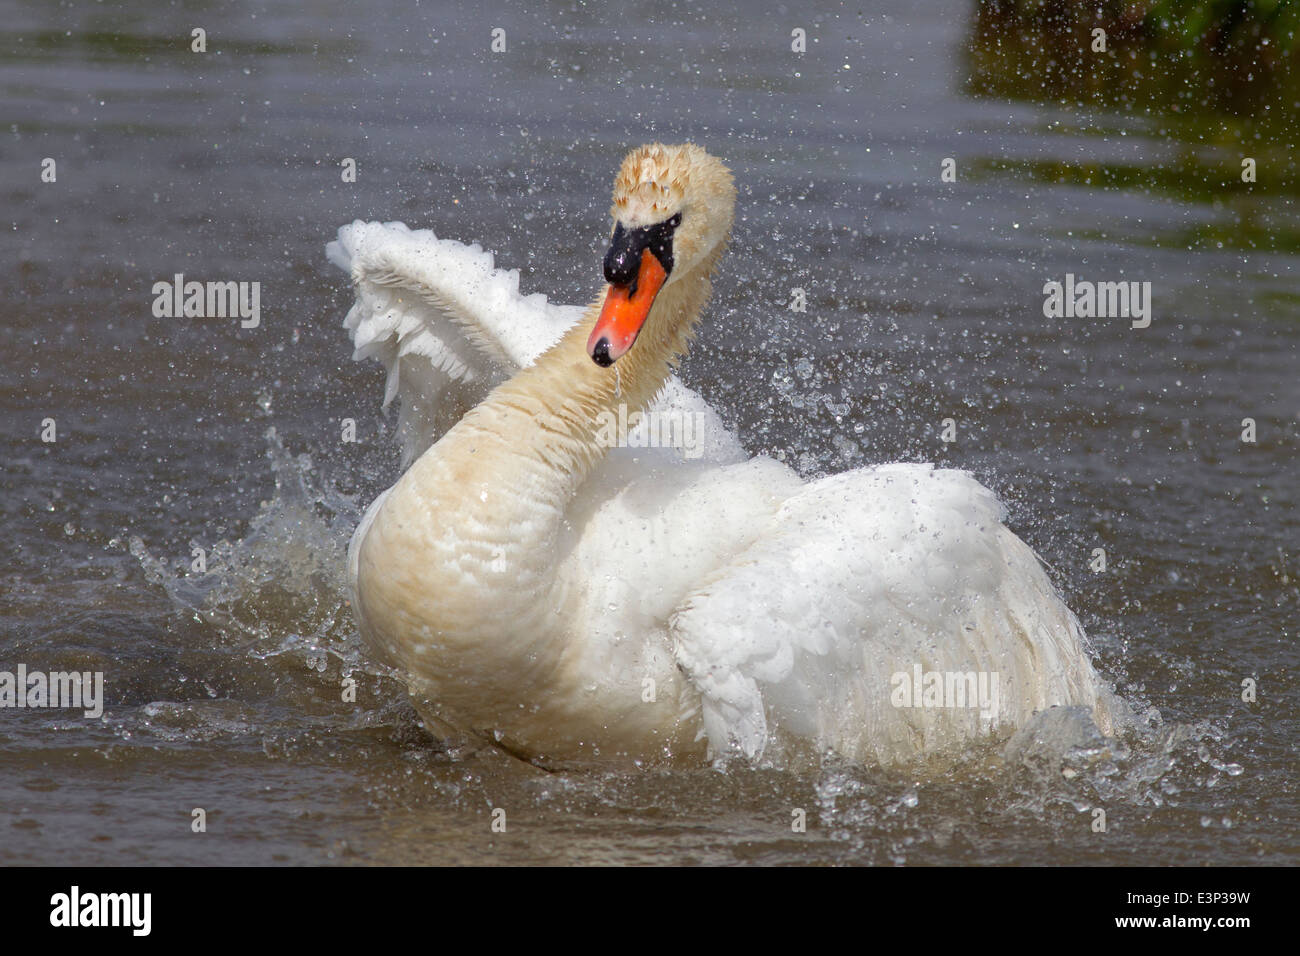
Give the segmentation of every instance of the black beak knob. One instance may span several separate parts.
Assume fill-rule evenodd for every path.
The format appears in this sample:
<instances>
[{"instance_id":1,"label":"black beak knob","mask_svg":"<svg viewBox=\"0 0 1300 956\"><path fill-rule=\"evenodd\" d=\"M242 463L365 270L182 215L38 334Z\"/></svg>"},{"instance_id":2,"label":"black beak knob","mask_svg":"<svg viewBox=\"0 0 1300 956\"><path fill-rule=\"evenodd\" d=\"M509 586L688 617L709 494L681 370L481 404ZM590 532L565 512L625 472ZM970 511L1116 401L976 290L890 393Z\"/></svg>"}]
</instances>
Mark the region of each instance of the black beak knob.
<instances>
[{"instance_id":1,"label":"black beak knob","mask_svg":"<svg viewBox=\"0 0 1300 956\"><path fill-rule=\"evenodd\" d=\"M636 279L640 264L643 243L636 241L639 237L625 229L620 222L616 227L609 247L603 261L604 276L611 285L630 286Z\"/></svg>"}]
</instances>

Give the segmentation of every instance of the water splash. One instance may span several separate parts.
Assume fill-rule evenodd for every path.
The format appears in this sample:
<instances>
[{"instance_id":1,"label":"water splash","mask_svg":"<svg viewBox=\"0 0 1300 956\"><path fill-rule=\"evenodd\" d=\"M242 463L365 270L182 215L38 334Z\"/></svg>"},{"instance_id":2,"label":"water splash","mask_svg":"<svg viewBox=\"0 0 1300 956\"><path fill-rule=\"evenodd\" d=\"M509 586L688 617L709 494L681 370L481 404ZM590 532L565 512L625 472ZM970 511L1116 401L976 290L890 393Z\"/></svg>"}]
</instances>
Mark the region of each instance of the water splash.
<instances>
[{"instance_id":1,"label":"water splash","mask_svg":"<svg viewBox=\"0 0 1300 956\"><path fill-rule=\"evenodd\" d=\"M328 479L319 477L309 454L290 455L272 426L265 434L268 458L275 482L274 497L261 503L244 536L234 541L223 539L205 549L202 571L185 559L166 560L152 555L139 537L130 538L129 550L143 568L147 581L163 589L176 607L217 628L223 639L255 658L266 659L291 652L307 656L309 668L323 673L328 657L339 659L345 675L362 662L345 582L347 544L362 514L356 497L339 492Z\"/></svg>"}]
</instances>

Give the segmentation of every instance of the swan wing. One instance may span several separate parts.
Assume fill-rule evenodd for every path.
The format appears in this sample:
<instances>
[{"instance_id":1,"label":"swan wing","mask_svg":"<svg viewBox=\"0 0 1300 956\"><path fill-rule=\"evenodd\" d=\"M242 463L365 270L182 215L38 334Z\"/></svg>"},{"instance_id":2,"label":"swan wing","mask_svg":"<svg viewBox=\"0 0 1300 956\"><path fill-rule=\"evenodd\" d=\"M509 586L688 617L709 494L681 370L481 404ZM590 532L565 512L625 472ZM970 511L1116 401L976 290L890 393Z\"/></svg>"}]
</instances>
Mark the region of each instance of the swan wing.
<instances>
[{"instance_id":1,"label":"swan wing","mask_svg":"<svg viewBox=\"0 0 1300 956\"><path fill-rule=\"evenodd\" d=\"M400 396L399 432L403 445L403 466L415 458L494 385L522 366L529 365L583 314L580 308L550 304L543 295L520 295L518 272L497 269L492 253L398 223L357 222L341 227L337 239L326 246L327 258L350 275L357 296L343 323L353 337L354 359L377 358L388 370L384 407Z\"/></svg>"},{"instance_id":2,"label":"swan wing","mask_svg":"<svg viewBox=\"0 0 1300 956\"><path fill-rule=\"evenodd\" d=\"M1032 551L1002 525L1003 510L993 494L965 473L926 465L897 464L857 470L816 481L786 500L758 540L708 577L673 614L668 627L677 661L701 693L704 728L714 755L738 751L754 759L774 740L805 738L855 759L888 763L984 734L1002 724L1019 724L1037 710L1061 703L1088 706L1108 730L1080 624L1057 594ZM954 681L980 705L930 707L901 700L903 674L910 693L918 664L921 673L985 675L986 688L996 675L996 694L981 694L963 679Z\"/></svg>"}]
</instances>

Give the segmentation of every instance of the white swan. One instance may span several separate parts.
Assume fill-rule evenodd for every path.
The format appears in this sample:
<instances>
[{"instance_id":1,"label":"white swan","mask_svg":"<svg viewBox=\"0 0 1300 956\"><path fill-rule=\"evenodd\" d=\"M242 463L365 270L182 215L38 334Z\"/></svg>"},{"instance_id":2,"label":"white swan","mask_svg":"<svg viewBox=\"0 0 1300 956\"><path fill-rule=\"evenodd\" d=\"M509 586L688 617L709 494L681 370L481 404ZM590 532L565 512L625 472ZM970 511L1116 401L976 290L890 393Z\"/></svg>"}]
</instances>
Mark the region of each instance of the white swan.
<instances>
[{"instance_id":1,"label":"white swan","mask_svg":"<svg viewBox=\"0 0 1300 956\"><path fill-rule=\"evenodd\" d=\"M367 644L406 675L416 705L433 732L452 739L485 740L540 763L693 760L736 754L782 760L833 750L853 760L894 762L1024 723L1034 712L1055 705L1082 705L1107 733L1112 727L1110 698L1085 655L1083 629L1056 593L1030 549L1001 524L1002 509L991 493L963 472L900 464L859 469L808 484L767 457L738 461L732 435L715 435L714 455L690 461L673 449L607 448L603 430L620 405L645 409L668 384L683 407L708 409L669 377L694 330L733 220L734 188L727 168L698 147L651 145L632 151L616 178L605 300L581 312L560 312L540 298L518 299L516 278L502 278L478 249L441 247L442 257L464 257L454 281L429 251L438 240L400 227L357 223L341 232L330 258L353 271L360 297L348 320L360 353L377 350L390 367L389 398L409 378L436 401L450 381L491 378L483 367L520 368L455 423L436 421L443 412L414 398L408 449L436 439L371 507L353 539L349 560L355 613ZM952 693L976 686L931 675L980 674L997 692L979 706L953 706ZM528 354L566 324L568 329L540 357ZM398 234L417 245L395 254L387 246Z\"/></svg>"}]
</instances>

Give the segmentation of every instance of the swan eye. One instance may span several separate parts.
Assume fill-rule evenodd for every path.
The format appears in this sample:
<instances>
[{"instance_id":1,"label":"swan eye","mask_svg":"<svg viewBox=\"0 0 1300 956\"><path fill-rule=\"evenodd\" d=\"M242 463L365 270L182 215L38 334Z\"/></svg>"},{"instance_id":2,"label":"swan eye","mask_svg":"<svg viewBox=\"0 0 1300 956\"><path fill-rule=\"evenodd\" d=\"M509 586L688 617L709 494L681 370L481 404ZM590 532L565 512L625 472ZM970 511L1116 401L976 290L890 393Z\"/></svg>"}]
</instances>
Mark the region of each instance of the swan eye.
<instances>
[{"instance_id":1,"label":"swan eye","mask_svg":"<svg viewBox=\"0 0 1300 956\"><path fill-rule=\"evenodd\" d=\"M680 226L682 219L682 213L680 211L667 221L667 225L673 228Z\"/></svg>"}]
</instances>

